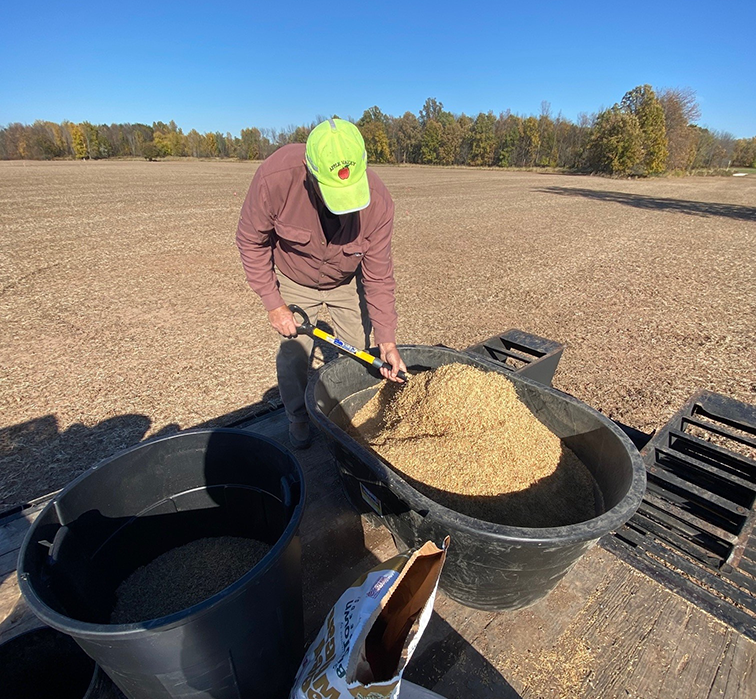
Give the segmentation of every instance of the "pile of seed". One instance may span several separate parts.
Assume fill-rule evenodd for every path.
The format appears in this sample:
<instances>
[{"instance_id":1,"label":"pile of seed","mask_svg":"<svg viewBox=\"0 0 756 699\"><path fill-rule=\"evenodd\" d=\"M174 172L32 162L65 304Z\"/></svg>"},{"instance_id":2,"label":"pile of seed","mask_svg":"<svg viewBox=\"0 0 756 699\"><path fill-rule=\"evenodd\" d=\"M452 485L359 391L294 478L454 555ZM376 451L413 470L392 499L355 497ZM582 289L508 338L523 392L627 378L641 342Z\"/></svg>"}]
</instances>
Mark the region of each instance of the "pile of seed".
<instances>
[{"instance_id":1,"label":"pile of seed","mask_svg":"<svg viewBox=\"0 0 756 699\"><path fill-rule=\"evenodd\" d=\"M436 502L464 514L495 523L532 527L562 526L591 519L598 514L594 496L594 481L589 471L558 437L542 424L518 397L513 383L504 375L461 364L450 364L415 376L405 385L384 382L374 396L354 416L350 430L357 439L374 450L418 490Z\"/></svg>"},{"instance_id":2,"label":"pile of seed","mask_svg":"<svg viewBox=\"0 0 756 699\"><path fill-rule=\"evenodd\" d=\"M116 603L109 622L114 624L133 623L157 618L183 610L209 598L237 580L258 563L271 548L268 544L248 538L225 536L203 538L170 550L134 572L121 583L116 591Z\"/></svg>"}]
</instances>

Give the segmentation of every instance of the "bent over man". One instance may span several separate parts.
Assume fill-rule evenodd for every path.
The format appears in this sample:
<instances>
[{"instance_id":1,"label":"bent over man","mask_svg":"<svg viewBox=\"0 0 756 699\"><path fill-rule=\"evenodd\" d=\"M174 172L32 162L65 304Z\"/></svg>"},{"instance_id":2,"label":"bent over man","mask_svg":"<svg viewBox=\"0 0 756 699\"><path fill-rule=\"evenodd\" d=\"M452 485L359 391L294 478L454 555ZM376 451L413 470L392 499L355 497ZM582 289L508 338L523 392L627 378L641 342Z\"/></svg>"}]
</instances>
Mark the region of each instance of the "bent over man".
<instances>
[{"instance_id":1,"label":"bent over man","mask_svg":"<svg viewBox=\"0 0 756 699\"><path fill-rule=\"evenodd\" d=\"M308 336L296 336L296 322L287 305L295 304L301 307L315 324L321 304L328 308L337 336L361 350L369 346L371 324L381 357L392 367L380 370L385 378L398 382L397 371L407 369L396 347L395 285L391 252L394 206L388 190L374 172L368 168L364 142L357 126L339 119L329 119L313 129L306 143L285 145L264 161L255 174L241 212L236 238L248 284L260 296L272 326L282 337L276 361L279 389L289 421L289 437L294 448L306 448L310 442L310 427L303 399L313 342Z\"/></svg>"}]
</instances>

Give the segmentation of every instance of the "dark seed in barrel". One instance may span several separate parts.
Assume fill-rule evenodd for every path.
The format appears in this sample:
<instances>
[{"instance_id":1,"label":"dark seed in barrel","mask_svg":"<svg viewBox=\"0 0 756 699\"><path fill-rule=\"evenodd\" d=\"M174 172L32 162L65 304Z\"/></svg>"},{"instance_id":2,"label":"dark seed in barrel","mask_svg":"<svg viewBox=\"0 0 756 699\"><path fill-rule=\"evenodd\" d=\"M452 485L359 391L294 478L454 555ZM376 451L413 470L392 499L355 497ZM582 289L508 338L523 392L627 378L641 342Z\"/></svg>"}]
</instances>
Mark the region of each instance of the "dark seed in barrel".
<instances>
[{"instance_id":1,"label":"dark seed in barrel","mask_svg":"<svg viewBox=\"0 0 756 699\"><path fill-rule=\"evenodd\" d=\"M170 550L134 572L121 583L116 591L117 602L109 620L114 624L132 623L158 618L183 610L207 599L236 581L257 564L270 549L270 545L249 538L225 536L203 538Z\"/></svg>"}]
</instances>

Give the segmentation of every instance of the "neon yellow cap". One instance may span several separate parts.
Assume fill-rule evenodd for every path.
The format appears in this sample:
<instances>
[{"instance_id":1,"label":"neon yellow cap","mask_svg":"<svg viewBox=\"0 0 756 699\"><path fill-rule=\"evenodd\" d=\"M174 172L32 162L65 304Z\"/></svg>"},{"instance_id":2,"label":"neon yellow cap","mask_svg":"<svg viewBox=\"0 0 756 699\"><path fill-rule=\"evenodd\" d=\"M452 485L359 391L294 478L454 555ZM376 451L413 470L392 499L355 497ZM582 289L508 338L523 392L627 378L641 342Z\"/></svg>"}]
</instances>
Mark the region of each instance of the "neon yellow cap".
<instances>
[{"instance_id":1,"label":"neon yellow cap","mask_svg":"<svg viewBox=\"0 0 756 699\"><path fill-rule=\"evenodd\" d=\"M359 130L354 124L335 118L323 122L312 130L306 142L306 164L309 171L317 181L325 204L332 213L340 215L361 210L370 204L370 193L367 172L367 157L363 138Z\"/></svg>"}]
</instances>

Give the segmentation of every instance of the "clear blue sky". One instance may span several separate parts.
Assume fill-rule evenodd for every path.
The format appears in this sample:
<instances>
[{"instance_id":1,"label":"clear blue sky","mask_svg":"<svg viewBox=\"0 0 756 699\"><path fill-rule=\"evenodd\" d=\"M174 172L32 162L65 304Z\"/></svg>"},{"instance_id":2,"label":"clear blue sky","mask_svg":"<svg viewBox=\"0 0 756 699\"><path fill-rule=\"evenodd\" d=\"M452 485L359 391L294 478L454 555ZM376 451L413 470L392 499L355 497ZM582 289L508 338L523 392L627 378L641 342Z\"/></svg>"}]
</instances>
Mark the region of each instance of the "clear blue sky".
<instances>
[{"instance_id":1,"label":"clear blue sky","mask_svg":"<svg viewBox=\"0 0 756 699\"><path fill-rule=\"evenodd\" d=\"M522 114L538 114L542 100L569 119L613 105L633 86L688 87L696 91L702 114L699 124L740 137L756 136L756 52L753 47L756 2L638 1L633 3L593 2L411 2L241 2L133 4L34 2L5 5L0 43L0 123L67 120L100 123L174 121L185 130L232 132L251 126L279 128L308 123L318 115L358 116L375 104L388 114L417 113L427 97L437 97L453 113L509 110Z\"/></svg>"}]
</instances>

